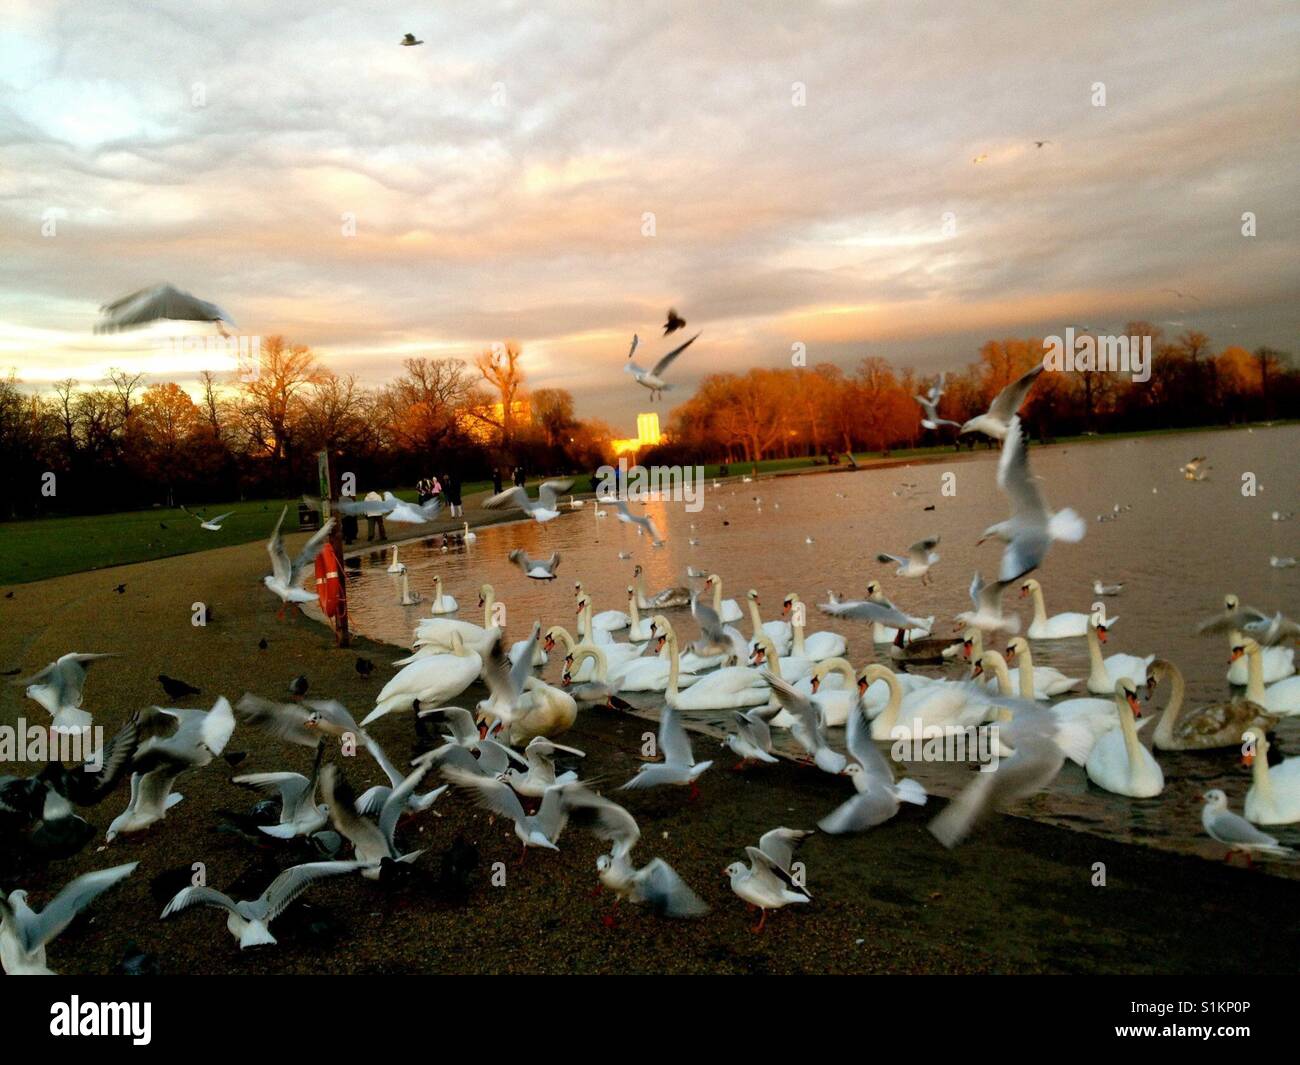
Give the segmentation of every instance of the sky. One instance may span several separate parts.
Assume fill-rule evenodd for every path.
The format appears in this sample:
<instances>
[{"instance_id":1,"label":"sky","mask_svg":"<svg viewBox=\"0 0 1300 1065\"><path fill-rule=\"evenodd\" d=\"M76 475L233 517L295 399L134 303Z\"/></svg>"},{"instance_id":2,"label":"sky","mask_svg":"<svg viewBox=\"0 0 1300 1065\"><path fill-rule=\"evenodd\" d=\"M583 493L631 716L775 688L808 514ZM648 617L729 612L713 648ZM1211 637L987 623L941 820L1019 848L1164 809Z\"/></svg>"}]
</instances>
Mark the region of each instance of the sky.
<instances>
[{"instance_id":1,"label":"sky","mask_svg":"<svg viewBox=\"0 0 1300 1065\"><path fill-rule=\"evenodd\" d=\"M463 358L508 337L523 344L529 386L569 388L581 416L600 416L627 433L649 396L621 371L633 332L644 364L668 349L661 327L670 304L703 336L672 368L668 408L709 372L790 365L793 345L804 344L809 364L878 355L925 372L965 365L987 338L1056 334L1072 323L1111 333L1135 317L1252 348L1263 343L1300 353L1299 171L1300 5L1291 2L1045 3L864 2L746 3L447 2L420 5L224 0L76 3L0 0L0 369L34 386L72 376L89 386L117 365L188 383L205 362L148 334L94 335L99 304L163 279L225 308L242 336L280 334L311 347L329 367L377 386L413 355ZM1256 236L1242 235L1244 212L1254 214ZM398 47L408 30L426 43Z\"/></svg>"}]
</instances>

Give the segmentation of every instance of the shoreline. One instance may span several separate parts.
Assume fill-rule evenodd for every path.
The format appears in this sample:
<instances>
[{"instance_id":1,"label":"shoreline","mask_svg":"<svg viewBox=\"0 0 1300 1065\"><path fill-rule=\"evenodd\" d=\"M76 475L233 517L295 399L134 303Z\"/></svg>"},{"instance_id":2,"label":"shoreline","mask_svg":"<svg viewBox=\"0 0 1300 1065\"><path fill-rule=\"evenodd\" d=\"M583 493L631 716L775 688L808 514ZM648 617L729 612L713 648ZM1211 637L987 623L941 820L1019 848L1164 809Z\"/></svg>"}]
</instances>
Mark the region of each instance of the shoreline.
<instances>
[{"instance_id":1,"label":"shoreline","mask_svg":"<svg viewBox=\"0 0 1300 1065\"><path fill-rule=\"evenodd\" d=\"M72 859L0 870L0 887L26 887L39 907L74 875L139 858L142 867L50 946L50 967L68 973L111 973L130 944L157 956L164 973L662 972L1049 973L1290 972L1296 963L1286 938L1242 935L1260 913L1289 912L1295 887L1282 878L1107 840L998 814L955 851L945 851L925 830L941 799L859 837L812 837L802 852L814 904L775 913L762 936L720 872L777 824L808 829L845 797L843 782L787 762L745 774L731 772L729 754L704 775L696 803L676 791L614 793L639 765L643 718L585 709L563 741L588 753L581 770L636 815L644 835L633 856L641 864L657 856L669 862L713 908L707 917L684 925L624 905L606 926L610 900L592 898L599 841L572 827L556 853L531 852L521 867L514 833L453 792L400 829L406 848L428 847L409 882L387 891L356 877L316 886L274 927L280 946L240 952L218 914L200 908L160 921L165 884L150 888L158 874L183 875L200 860L212 887L253 898L283 866L312 858L252 841L217 811L246 814L260 797L227 782L235 773L309 769L311 753L241 726L227 750L249 752L236 770L221 760L180 778L185 801L150 831L103 846L103 830L127 802L123 784L102 805L81 811L98 835ZM204 691L181 705L206 708L219 693L236 700L244 690L282 700L297 673L311 679L309 697L338 698L360 718L386 678L389 646L359 636L349 650L336 649L328 629L304 618L276 622L277 600L260 585L266 554L258 542L119 568L102 581L74 575L16 587L14 600L0 599L2 667L33 671L69 649L124 652L90 672L85 704L110 734L137 707L165 701L155 677L162 671ZM448 896L437 887L443 853L459 836L480 855L466 902ZM399 766L411 757L415 741L410 715L393 714L369 730ZM336 758L355 788L383 782L376 765L365 756ZM33 714L20 688L0 688L0 724ZM213 609L207 628L189 623L195 600ZM359 655L375 659L376 673L366 681L353 668ZM457 701L469 705L484 693L477 683ZM505 886L490 882L495 862L504 863ZM28 776L38 767L6 765L4 771ZM696 737L697 756L721 753ZM1097 862L1104 867L1107 887L1094 886Z\"/></svg>"}]
</instances>

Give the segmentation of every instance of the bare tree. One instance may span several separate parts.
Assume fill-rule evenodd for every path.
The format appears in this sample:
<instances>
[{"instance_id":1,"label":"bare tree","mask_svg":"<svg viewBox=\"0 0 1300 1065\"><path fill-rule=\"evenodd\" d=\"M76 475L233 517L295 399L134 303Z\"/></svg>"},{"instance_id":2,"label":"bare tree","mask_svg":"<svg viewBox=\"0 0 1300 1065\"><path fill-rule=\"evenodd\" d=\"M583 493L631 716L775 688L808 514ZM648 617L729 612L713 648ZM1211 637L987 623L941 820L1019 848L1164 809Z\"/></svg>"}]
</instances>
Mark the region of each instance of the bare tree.
<instances>
[{"instance_id":1,"label":"bare tree","mask_svg":"<svg viewBox=\"0 0 1300 1065\"><path fill-rule=\"evenodd\" d=\"M514 438L514 405L523 383L524 376L518 362L523 352L515 340L493 345L476 356L475 363L484 381L497 392L502 412L499 419L480 405L469 412L478 420L494 426L500 429L503 447L509 448Z\"/></svg>"},{"instance_id":2,"label":"bare tree","mask_svg":"<svg viewBox=\"0 0 1300 1065\"><path fill-rule=\"evenodd\" d=\"M141 388L145 376L144 372L132 372L116 368L109 368L108 378L119 400L121 417L124 422L129 419L132 407L132 396L134 392Z\"/></svg>"}]
</instances>

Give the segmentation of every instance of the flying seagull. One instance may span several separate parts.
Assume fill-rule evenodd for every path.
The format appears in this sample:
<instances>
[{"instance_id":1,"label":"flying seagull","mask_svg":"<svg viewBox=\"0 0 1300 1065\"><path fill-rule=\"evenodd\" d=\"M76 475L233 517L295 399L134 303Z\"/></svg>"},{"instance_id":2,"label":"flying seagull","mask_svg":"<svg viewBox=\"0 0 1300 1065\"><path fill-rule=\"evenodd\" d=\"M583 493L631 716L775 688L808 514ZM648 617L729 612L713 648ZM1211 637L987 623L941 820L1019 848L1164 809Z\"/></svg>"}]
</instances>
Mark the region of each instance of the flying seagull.
<instances>
[{"instance_id":1,"label":"flying seagull","mask_svg":"<svg viewBox=\"0 0 1300 1065\"><path fill-rule=\"evenodd\" d=\"M503 509L513 507L521 509L539 523L544 523L560 516L559 496L569 491L574 482L572 478L561 480L549 480L541 483L538 488L538 499L534 501L528 497L525 487L515 486L491 497L482 504L485 509Z\"/></svg>"},{"instance_id":2,"label":"flying seagull","mask_svg":"<svg viewBox=\"0 0 1300 1065\"><path fill-rule=\"evenodd\" d=\"M962 425L960 433L981 432L994 439L1005 439L1012 418L1018 413L1035 381L1045 368L1045 363L1039 362L1033 368L1001 390L991 404L987 412L970 419Z\"/></svg>"},{"instance_id":3,"label":"flying seagull","mask_svg":"<svg viewBox=\"0 0 1300 1065\"><path fill-rule=\"evenodd\" d=\"M509 553L508 558L530 579L547 581L556 579L555 570L559 563L561 557L559 552L555 552L546 560L531 558L524 549L516 548Z\"/></svg>"},{"instance_id":4,"label":"flying seagull","mask_svg":"<svg viewBox=\"0 0 1300 1065\"><path fill-rule=\"evenodd\" d=\"M26 890L15 890L6 898L0 893L0 966L8 975L55 975L46 965L46 946L72 923L79 913L104 892L128 876L136 869L138 861L86 874L74 879L39 913L29 907Z\"/></svg>"},{"instance_id":5,"label":"flying seagull","mask_svg":"<svg viewBox=\"0 0 1300 1065\"><path fill-rule=\"evenodd\" d=\"M937 407L942 397L946 374L941 373L938 381L927 392L925 396L919 395L914 397L926 413L921 423L924 428L934 430L943 425L949 425L960 428L960 423L939 417L937 413Z\"/></svg>"},{"instance_id":6,"label":"flying seagull","mask_svg":"<svg viewBox=\"0 0 1300 1065\"><path fill-rule=\"evenodd\" d=\"M115 653L87 653L71 652L62 656L35 675L13 683L26 686L25 694L46 709L53 719L51 727L56 732L76 731L89 727L93 721L90 713L81 709L86 673L90 664L101 658L115 657Z\"/></svg>"},{"instance_id":7,"label":"flying seagull","mask_svg":"<svg viewBox=\"0 0 1300 1065\"><path fill-rule=\"evenodd\" d=\"M100 309L105 318L95 326L95 333L111 333L137 328L162 320L212 322L234 324L232 319L218 306L164 283L150 288L140 290L110 303L102 305Z\"/></svg>"},{"instance_id":8,"label":"flying seagull","mask_svg":"<svg viewBox=\"0 0 1300 1065\"><path fill-rule=\"evenodd\" d=\"M316 592L306 590L298 586L299 579L323 548L333 527L334 519L328 520L318 532L314 534L295 558L291 562L284 547L280 532L287 510L287 504L283 509L266 547L272 563L272 572L263 578L264 584L286 604L293 602L301 603L316 601Z\"/></svg>"},{"instance_id":9,"label":"flying seagull","mask_svg":"<svg viewBox=\"0 0 1300 1065\"><path fill-rule=\"evenodd\" d=\"M934 536L915 542L909 547L907 557L881 553L877 555L878 561L898 563L897 575L902 577L921 578L923 584L929 583L928 573L930 568L940 560L940 556L933 550L939 543L940 537Z\"/></svg>"},{"instance_id":10,"label":"flying seagull","mask_svg":"<svg viewBox=\"0 0 1300 1065\"><path fill-rule=\"evenodd\" d=\"M633 516L628 507L626 500L618 499L615 503L619 521L637 527L639 531L643 530L650 534L653 546L662 546L664 541L653 521L649 516Z\"/></svg>"},{"instance_id":11,"label":"flying seagull","mask_svg":"<svg viewBox=\"0 0 1300 1065\"><path fill-rule=\"evenodd\" d=\"M629 353L625 371L631 374L638 383L651 391L651 402L658 396L662 398L663 392L673 387L663 381L662 375L679 355L701 335L697 332L694 336L665 355L648 371L631 361L639 342L635 334Z\"/></svg>"},{"instance_id":12,"label":"flying seagull","mask_svg":"<svg viewBox=\"0 0 1300 1065\"><path fill-rule=\"evenodd\" d=\"M732 891L741 899L762 911L760 922L752 931L759 932L763 929L768 911L793 903L807 903L812 900L807 890L796 882L792 867L793 853L812 832L785 828L778 828L765 833L760 839L758 847L746 846L746 853L750 860L748 868L743 862L734 862L723 871L729 878Z\"/></svg>"},{"instance_id":13,"label":"flying seagull","mask_svg":"<svg viewBox=\"0 0 1300 1065\"><path fill-rule=\"evenodd\" d=\"M664 327L663 335L666 336L684 327L687 323L685 319L681 318L675 308L670 308L667 313L666 321Z\"/></svg>"},{"instance_id":14,"label":"flying seagull","mask_svg":"<svg viewBox=\"0 0 1300 1065\"><path fill-rule=\"evenodd\" d=\"M662 710L657 735L657 748L664 760L640 765L636 774L621 787L625 790L641 789L667 785L690 786L693 796L698 793L697 779L712 765L712 760L696 763L689 738L683 726L679 711L668 700Z\"/></svg>"},{"instance_id":15,"label":"flying seagull","mask_svg":"<svg viewBox=\"0 0 1300 1065\"><path fill-rule=\"evenodd\" d=\"M919 783L909 778L895 782L892 770L871 739L869 726L860 705L851 707L847 730L847 747L851 760L842 772L850 777L855 789L855 795L843 803L819 822L818 827L829 835L863 831L881 824L895 816L904 802L919 805L927 803L927 793Z\"/></svg>"},{"instance_id":16,"label":"flying seagull","mask_svg":"<svg viewBox=\"0 0 1300 1065\"><path fill-rule=\"evenodd\" d=\"M188 514L200 523L201 528L208 531L221 531L222 523L234 514L234 511L224 513L213 518L206 519L198 515L192 514L182 506L182 511Z\"/></svg>"},{"instance_id":17,"label":"flying seagull","mask_svg":"<svg viewBox=\"0 0 1300 1065\"><path fill-rule=\"evenodd\" d=\"M406 808L408 798L433 764L432 751L415 759L415 769L389 795L382 806L377 825L360 814L357 809L353 790L335 764L326 765L320 772L321 790L334 825L338 832L353 844L356 858L363 865L362 876L377 881L385 864L398 863L411 863L423 853L423 849L401 855L395 844L394 834L400 815Z\"/></svg>"}]
</instances>

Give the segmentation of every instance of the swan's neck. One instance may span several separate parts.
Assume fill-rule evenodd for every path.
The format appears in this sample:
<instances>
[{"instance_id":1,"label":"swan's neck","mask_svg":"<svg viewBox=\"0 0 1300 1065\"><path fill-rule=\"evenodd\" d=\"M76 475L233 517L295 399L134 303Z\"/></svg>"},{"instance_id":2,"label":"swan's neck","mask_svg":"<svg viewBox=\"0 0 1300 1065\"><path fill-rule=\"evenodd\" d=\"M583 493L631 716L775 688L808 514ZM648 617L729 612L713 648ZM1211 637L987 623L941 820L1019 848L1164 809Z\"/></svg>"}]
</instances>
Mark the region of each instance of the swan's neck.
<instances>
[{"instance_id":1,"label":"swan's neck","mask_svg":"<svg viewBox=\"0 0 1300 1065\"><path fill-rule=\"evenodd\" d=\"M679 666L678 650L675 635L671 635L664 645L669 657L669 674L667 687L665 692L666 700L675 703L678 696Z\"/></svg>"},{"instance_id":2,"label":"swan's neck","mask_svg":"<svg viewBox=\"0 0 1300 1065\"><path fill-rule=\"evenodd\" d=\"M1126 697L1121 693L1116 693L1115 701L1127 756L1128 773L1131 779L1140 761L1142 750L1132 709L1128 704Z\"/></svg>"},{"instance_id":3,"label":"swan's neck","mask_svg":"<svg viewBox=\"0 0 1300 1065\"><path fill-rule=\"evenodd\" d=\"M1044 596L1040 585L1032 589L1034 613L1034 622L1045 622L1047 619Z\"/></svg>"},{"instance_id":4,"label":"swan's neck","mask_svg":"<svg viewBox=\"0 0 1300 1065\"><path fill-rule=\"evenodd\" d=\"M601 684L607 681L607 659L603 651L597 646L588 644L581 647L574 653L571 665L572 673L576 674L581 663L588 658L595 660L595 680Z\"/></svg>"},{"instance_id":5,"label":"swan's neck","mask_svg":"<svg viewBox=\"0 0 1300 1065\"><path fill-rule=\"evenodd\" d=\"M757 641L764 630L760 613L757 604L753 599L749 599L748 602L753 635L753 639Z\"/></svg>"},{"instance_id":6,"label":"swan's neck","mask_svg":"<svg viewBox=\"0 0 1300 1065\"><path fill-rule=\"evenodd\" d=\"M1263 679L1262 650L1257 647L1247 652L1247 659L1248 679L1246 691L1246 697L1249 701L1259 704L1263 701L1265 694Z\"/></svg>"},{"instance_id":7,"label":"swan's neck","mask_svg":"<svg viewBox=\"0 0 1300 1065\"><path fill-rule=\"evenodd\" d=\"M846 690L856 690L856 677L851 664L845 658L833 658L823 663L823 670L825 674L838 672L844 680Z\"/></svg>"},{"instance_id":8,"label":"swan's neck","mask_svg":"<svg viewBox=\"0 0 1300 1065\"><path fill-rule=\"evenodd\" d=\"M892 670L884 668L882 678L885 682L889 690L889 698L887 703L878 718L881 722L880 728L884 734L890 733L896 727L901 706L902 698L902 688Z\"/></svg>"},{"instance_id":9,"label":"swan's neck","mask_svg":"<svg viewBox=\"0 0 1300 1065\"><path fill-rule=\"evenodd\" d=\"M1007 664L1003 656L996 652L985 652L981 659L990 661L996 679L1000 694L1004 696L1012 696L1013 692Z\"/></svg>"},{"instance_id":10,"label":"swan's neck","mask_svg":"<svg viewBox=\"0 0 1300 1065\"><path fill-rule=\"evenodd\" d=\"M1090 686L1095 689L1099 686L1104 688L1108 685L1108 681L1101 650L1100 641L1095 627L1090 624L1087 629L1087 633L1090 667Z\"/></svg>"},{"instance_id":11,"label":"swan's neck","mask_svg":"<svg viewBox=\"0 0 1300 1065\"><path fill-rule=\"evenodd\" d=\"M566 655L575 651L575 642L571 634L564 628L560 626L555 626L551 629L554 635L564 646L566 651Z\"/></svg>"},{"instance_id":12,"label":"swan's neck","mask_svg":"<svg viewBox=\"0 0 1300 1065\"><path fill-rule=\"evenodd\" d=\"M722 590L720 581L715 581L713 587L713 608L720 618L722 614Z\"/></svg>"},{"instance_id":13,"label":"swan's neck","mask_svg":"<svg viewBox=\"0 0 1300 1065\"><path fill-rule=\"evenodd\" d=\"M1170 662L1164 668L1170 683L1170 697L1157 723L1153 740L1162 745L1170 743L1173 738L1173 730L1181 711L1185 692L1184 678L1179 669Z\"/></svg>"},{"instance_id":14,"label":"swan's neck","mask_svg":"<svg viewBox=\"0 0 1300 1065\"><path fill-rule=\"evenodd\" d=\"M793 619L795 615L792 608L792 654L796 657L807 657L804 640L804 625L796 623Z\"/></svg>"},{"instance_id":15,"label":"swan's neck","mask_svg":"<svg viewBox=\"0 0 1300 1065\"><path fill-rule=\"evenodd\" d=\"M630 629L634 632L639 630L641 624L635 588L629 596L629 614L631 621Z\"/></svg>"},{"instance_id":16,"label":"swan's neck","mask_svg":"<svg viewBox=\"0 0 1300 1065\"><path fill-rule=\"evenodd\" d=\"M1273 806L1274 798L1272 788L1272 784L1267 757L1267 751L1262 749L1258 744L1252 765L1252 784L1260 799L1269 806Z\"/></svg>"},{"instance_id":17,"label":"swan's neck","mask_svg":"<svg viewBox=\"0 0 1300 1065\"><path fill-rule=\"evenodd\" d=\"M780 658L771 639L762 634L762 629L757 629L759 634L756 641L764 650L766 667L776 678L784 680L781 669Z\"/></svg>"},{"instance_id":18,"label":"swan's neck","mask_svg":"<svg viewBox=\"0 0 1300 1065\"><path fill-rule=\"evenodd\" d=\"M492 626L492 616L495 603L495 598L494 593L490 588L484 596L484 619L483 626L485 630Z\"/></svg>"}]
</instances>

